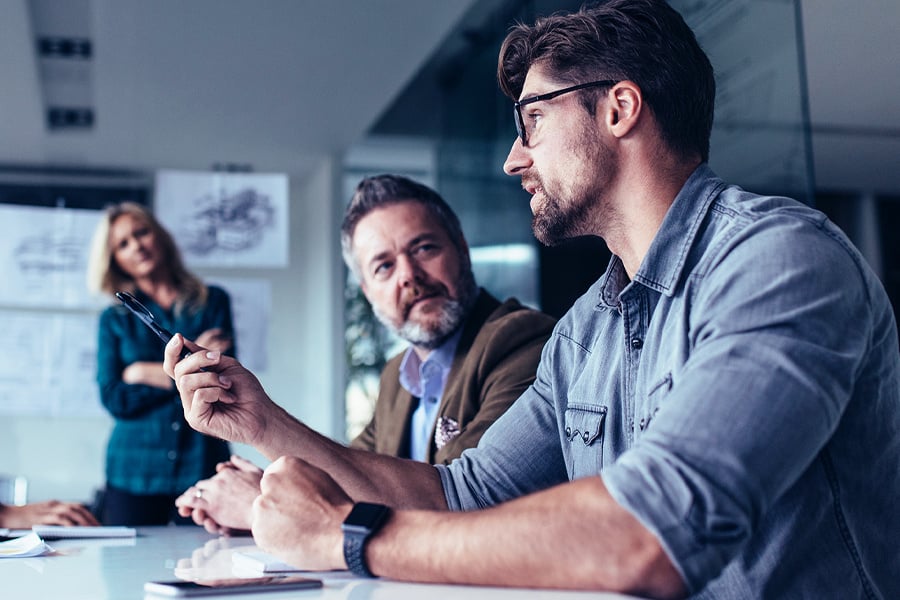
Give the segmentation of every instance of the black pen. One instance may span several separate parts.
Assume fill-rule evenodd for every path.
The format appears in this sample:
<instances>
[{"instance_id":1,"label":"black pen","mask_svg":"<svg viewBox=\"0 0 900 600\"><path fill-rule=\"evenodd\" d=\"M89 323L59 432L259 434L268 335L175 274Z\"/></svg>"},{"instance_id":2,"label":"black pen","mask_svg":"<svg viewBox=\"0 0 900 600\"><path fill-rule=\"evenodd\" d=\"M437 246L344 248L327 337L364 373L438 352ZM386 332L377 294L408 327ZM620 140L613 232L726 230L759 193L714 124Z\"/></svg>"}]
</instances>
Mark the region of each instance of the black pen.
<instances>
[{"instance_id":1,"label":"black pen","mask_svg":"<svg viewBox=\"0 0 900 600\"><path fill-rule=\"evenodd\" d=\"M166 344L170 341L174 334L161 326L157 323L153 314L131 294L127 292L116 292L115 295L124 305L128 309L135 315L148 327ZM184 346L180 354L180 358L185 358L192 353Z\"/></svg>"}]
</instances>

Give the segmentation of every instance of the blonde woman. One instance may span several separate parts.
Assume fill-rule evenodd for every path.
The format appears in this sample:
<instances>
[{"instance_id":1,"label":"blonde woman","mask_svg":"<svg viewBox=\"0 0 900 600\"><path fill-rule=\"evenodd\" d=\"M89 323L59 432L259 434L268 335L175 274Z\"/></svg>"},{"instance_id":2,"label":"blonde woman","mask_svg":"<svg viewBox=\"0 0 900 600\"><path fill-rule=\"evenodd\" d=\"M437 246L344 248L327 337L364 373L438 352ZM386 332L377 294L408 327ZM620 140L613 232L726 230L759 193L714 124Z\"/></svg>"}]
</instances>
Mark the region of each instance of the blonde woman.
<instances>
[{"instance_id":1,"label":"blonde woman","mask_svg":"<svg viewBox=\"0 0 900 600\"><path fill-rule=\"evenodd\" d=\"M175 511L174 500L195 481L215 474L215 465L230 458L227 442L195 432L185 422L180 400L172 380L162 371L163 343L117 301L100 315L97 377L102 403L115 420L106 455L106 486L99 518L106 525L158 525L183 521ZM196 340L199 345L234 356L235 349L230 300L225 290L207 285L185 268L174 240L144 206L127 202L109 207L95 230L87 283L93 291L112 295L119 291L128 291L152 312L161 326Z\"/></svg>"}]
</instances>

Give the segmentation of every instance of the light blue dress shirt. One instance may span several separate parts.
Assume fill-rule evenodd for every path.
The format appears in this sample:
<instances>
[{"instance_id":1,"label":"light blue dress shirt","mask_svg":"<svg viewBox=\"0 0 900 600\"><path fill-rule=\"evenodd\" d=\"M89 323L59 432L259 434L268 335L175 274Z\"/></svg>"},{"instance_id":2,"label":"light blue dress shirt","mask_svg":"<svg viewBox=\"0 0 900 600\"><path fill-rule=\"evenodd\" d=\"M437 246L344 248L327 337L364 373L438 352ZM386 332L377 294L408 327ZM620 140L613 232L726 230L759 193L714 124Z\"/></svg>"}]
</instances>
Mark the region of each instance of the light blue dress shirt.
<instances>
[{"instance_id":1,"label":"light blue dress shirt","mask_svg":"<svg viewBox=\"0 0 900 600\"><path fill-rule=\"evenodd\" d=\"M433 440L435 423L440 403L461 333L461 328L440 346L429 353L423 362L412 348L408 348L401 363L399 380L402 386L414 397L419 398L419 403L411 418L410 431L410 458L425 462L429 446Z\"/></svg>"},{"instance_id":2,"label":"light blue dress shirt","mask_svg":"<svg viewBox=\"0 0 900 600\"><path fill-rule=\"evenodd\" d=\"M613 498L656 535L695 597L709 598L900 598L900 356L895 319L886 293L857 250L823 214L786 198L757 196L727 185L701 164L678 195L632 282L618 259L560 321L544 350L535 383L486 433L479 444L448 467L438 466L449 506L457 511L486 507L568 480L600 475Z\"/></svg>"}]
</instances>

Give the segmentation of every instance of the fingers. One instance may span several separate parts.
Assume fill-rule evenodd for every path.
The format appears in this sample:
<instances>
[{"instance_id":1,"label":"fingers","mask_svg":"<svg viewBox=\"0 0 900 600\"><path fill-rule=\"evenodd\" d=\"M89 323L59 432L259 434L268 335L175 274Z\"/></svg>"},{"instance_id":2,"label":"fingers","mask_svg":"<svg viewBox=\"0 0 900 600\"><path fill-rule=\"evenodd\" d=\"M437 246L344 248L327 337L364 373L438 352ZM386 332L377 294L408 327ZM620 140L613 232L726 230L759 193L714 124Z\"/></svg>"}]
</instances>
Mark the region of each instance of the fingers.
<instances>
[{"instance_id":1,"label":"fingers","mask_svg":"<svg viewBox=\"0 0 900 600\"><path fill-rule=\"evenodd\" d=\"M49 524L68 526L95 526L99 524L93 515L87 508L80 504L74 503L52 501L47 504L47 512L44 521Z\"/></svg>"},{"instance_id":2,"label":"fingers","mask_svg":"<svg viewBox=\"0 0 900 600\"><path fill-rule=\"evenodd\" d=\"M198 525L206 527L206 521L211 520L208 515L204 510L199 508L195 508L191 514L192 520Z\"/></svg>"},{"instance_id":3,"label":"fingers","mask_svg":"<svg viewBox=\"0 0 900 600\"><path fill-rule=\"evenodd\" d=\"M199 345L212 350L226 351L231 346L232 340L230 336L225 334L223 329L219 328L213 328L203 332L196 340Z\"/></svg>"},{"instance_id":4,"label":"fingers","mask_svg":"<svg viewBox=\"0 0 900 600\"><path fill-rule=\"evenodd\" d=\"M293 461L305 462L294 457L282 456L273 461L264 471L260 484L261 493L264 495L270 494L278 484L278 480L283 477L285 473L291 469L291 465Z\"/></svg>"},{"instance_id":5,"label":"fingers","mask_svg":"<svg viewBox=\"0 0 900 600\"><path fill-rule=\"evenodd\" d=\"M264 471L252 462L240 456L233 455L229 461L238 471L250 472L260 474Z\"/></svg>"},{"instance_id":6,"label":"fingers","mask_svg":"<svg viewBox=\"0 0 900 600\"><path fill-rule=\"evenodd\" d=\"M189 504L189 499L193 494L193 490L195 486L190 486L176 498L175 503L176 506L185 505Z\"/></svg>"},{"instance_id":7,"label":"fingers","mask_svg":"<svg viewBox=\"0 0 900 600\"><path fill-rule=\"evenodd\" d=\"M215 469L217 473L224 470L237 468L231 459L227 461L220 462L216 465ZM232 459L234 458L232 455Z\"/></svg>"},{"instance_id":8,"label":"fingers","mask_svg":"<svg viewBox=\"0 0 900 600\"><path fill-rule=\"evenodd\" d=\"M202 523L202 525L207 532L213 534L222 534L224 528L220 527L218 523L210 518L206 518Z\"/></svg>"},{"instance_id":9,"label":"fingers","mask_svg":"<svg viewBox=\"0 0 900 600\"><path fill-rule=\"evenodd\" d=\"M216 356L212 363L205 365L201 364L200 367L193 366L198 362L195 360L182 365L182 371L185 372L189 367L191 371L207 366L212 366L218 362L218 357L222 354L219 352L207 352L205 348L183 337L180 333L176 333L169 341L166 346L164 356L163 367L166 373L177 380L176 366L195 357L207 357L206 354L215 354ZM184 349L190 352L190 356L182 357Z\"/></svg>"},{"instance_id":10,"label":"fingers","mask_svg":"<svg viewBox=\"0 0 900 600\"><path fill-rule=\"evenodd\" d=\"M206 413L208 409L204 404L213 404L220 402L231 404L236 403L236 398L230 391L232 387L232 378L209 371L202 371L200 372L190 372L186 374L176 375L176 382L187 416L191 414L198 417ZM209 364L215 359L207 359L195 354L181 362L191 361L197 364ZM180 363L176 368L176 374L183 369ZM190 364L184 368L191 368ZM191 360L198 356L196 361Z\"/></svg>"},{"instance_id":11,"label":"fingers","mask_svg":"<svg viewBox=\"0 0 900 600\"><path fill-rule=\"evenodd\" d=\"M196 505L199 499L197 495L199 490L199 484L209 480L202 480L186 489L175 501L175 506L180 508L185 507L183 508L193 509Z\"/></svg>"},{"instance_id":12,"label":"fingers","mask_svg":"<svg viewBox=\"0 0 900 600\"><path fill-rule=\"evenodd\" d=\"M175 378L174 369L175 365L181 360L181 350L186 347L184 338L181 334L175 333L166 345L164 353L163 369L169 377Z\"/></svg>"},{"instance_id":13,"label":"fingers","mask_svg":"<svg viewBox=\"0 0 900 600\"><path fill-rule=\"evenodd\" d=\"M73 509L74 516L73 519L75 525L86 526L98 526L99 523L92 513L85 507L79 504L74 504Z\"/></svg>"},{"instance_id":14,"label":"fingers","mask_svg":"<svg viewBox=\"0 0 900 600\"><path fill-rule=\"evenodd\" d=\"M223 329L220 327L214 327L204 331L199 337L198 335L198 340L205 338L214 338L222 335Z\"/></svg>"},{"instance_id":15,"label":"fingers","mask_svg":"<svg viewBox=\"0 0 900 600\"><path fill-rule=\"evenodd\" d=\"M174 378L183 401L189 409L190 404L197 401L211 403L222 401L228 403L234 403L233 395L220 393L229 390L232 386L232 379L226 376L217 374L223 367L222 363L223 355L216 351L198 351L183 359L179 359L179 354L185 343L200 348L185 339L179 334L175 334L166 347L163 368L170 377Z\"/></svg>"}]
</instances>

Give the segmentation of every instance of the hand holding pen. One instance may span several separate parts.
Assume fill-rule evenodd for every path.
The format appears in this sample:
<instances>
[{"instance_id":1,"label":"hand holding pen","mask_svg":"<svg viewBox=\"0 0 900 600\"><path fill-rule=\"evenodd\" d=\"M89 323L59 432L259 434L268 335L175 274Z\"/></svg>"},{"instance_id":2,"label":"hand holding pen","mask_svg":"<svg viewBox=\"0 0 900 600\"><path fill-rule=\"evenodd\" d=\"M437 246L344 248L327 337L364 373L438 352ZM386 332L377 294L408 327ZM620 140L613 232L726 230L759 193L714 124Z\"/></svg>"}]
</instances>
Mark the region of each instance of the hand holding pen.
<instances>
[{"instance_id":1,"label":"hand holding pen","mask_svg":"<svg viewBox=\"0 0 900 600\"><path fill-rule=\"evenodd\" d=\"M281 429L282 422L295 421L286 411L272 402L263 389L257 378L234 358L217 351L204 349L176 333L166 346L163 370L175 380L181 399L186 420L195 430L230 441L250 444L264 452L267 435Z\"/></svg>"}]
</instances>

